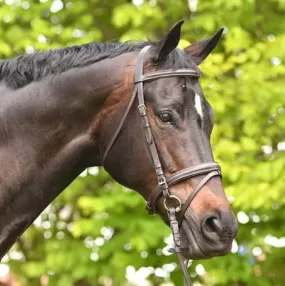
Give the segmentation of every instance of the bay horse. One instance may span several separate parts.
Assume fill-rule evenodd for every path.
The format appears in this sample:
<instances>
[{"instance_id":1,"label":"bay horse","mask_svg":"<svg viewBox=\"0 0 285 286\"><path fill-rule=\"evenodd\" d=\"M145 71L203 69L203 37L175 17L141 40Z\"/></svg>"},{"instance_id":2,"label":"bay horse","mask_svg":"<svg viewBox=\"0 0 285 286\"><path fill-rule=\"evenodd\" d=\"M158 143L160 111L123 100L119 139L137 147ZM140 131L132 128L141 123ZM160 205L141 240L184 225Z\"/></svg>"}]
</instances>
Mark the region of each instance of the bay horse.
<instances>
[{"instance_id":1,"label":"bay horse","mask_svg":"<svg viewBox=\"0 0 285 286\"><path fill-rule=\"evenodd\" d=\"M222 255L230 251L232 242L237 232L237 224L222 186L220 167L214 161L210 144L210 137L213 127L213 110L203 95L199 82L200 71L198 67L216 46L222 34L222 29L212 37L193 44L183 50L177 48L183 21L179 21L158 42L122 43L93 43L19 56L13 59L0 61L0 160L1 164L0 197L0 258L4 255L41 212L86 168L92 166L103 166L117 182L138 192L148 201L147 208L150 213L158 213L172 229L175 244L174 251L185 259L199 259Z\"/></svg>"}]
</instances>

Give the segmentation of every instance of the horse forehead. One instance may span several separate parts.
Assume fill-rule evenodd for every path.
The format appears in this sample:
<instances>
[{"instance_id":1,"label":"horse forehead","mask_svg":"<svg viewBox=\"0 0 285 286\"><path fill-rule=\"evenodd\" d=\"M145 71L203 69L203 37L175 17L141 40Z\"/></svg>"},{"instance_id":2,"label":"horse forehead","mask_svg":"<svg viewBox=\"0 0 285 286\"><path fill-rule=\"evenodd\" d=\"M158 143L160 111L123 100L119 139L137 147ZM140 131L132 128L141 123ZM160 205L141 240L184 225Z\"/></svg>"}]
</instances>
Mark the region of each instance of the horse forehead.
<instances>
[{"instance_id":1,"label":"horse forehead","mask_svg":"<svg viewBox=\"0 0 285 286\"><path fill-rule=\"evenodd\" d=\"M173 76L173 77L164 78L160 78L145 84L144 89L146 92L156 96L157 99L159 97L164 98L175 98L182 95L180 91L182 91L179 87L179 83L181 79L181 78Z\"/></svg>"}]
</instances>

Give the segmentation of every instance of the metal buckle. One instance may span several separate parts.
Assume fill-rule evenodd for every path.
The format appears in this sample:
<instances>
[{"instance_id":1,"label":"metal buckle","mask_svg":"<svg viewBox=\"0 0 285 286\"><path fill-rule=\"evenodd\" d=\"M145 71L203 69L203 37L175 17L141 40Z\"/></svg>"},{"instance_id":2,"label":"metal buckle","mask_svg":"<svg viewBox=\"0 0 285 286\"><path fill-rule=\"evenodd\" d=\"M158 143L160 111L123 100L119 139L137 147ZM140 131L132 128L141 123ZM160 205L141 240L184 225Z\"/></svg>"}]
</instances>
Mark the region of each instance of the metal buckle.
<instances>
[{"instance_id":1,"label":"metal buckle","mask_svg":"<svg viewBox=\"0 0 285 286\"><path fill-rule=\"evenodd\" d=\"M139 110L140 116L146 116L146 106L144 104L140 104L139 106L138 104L138 108Z\"/></svg>"},{"instance_id":2,"label":"metal buckle","mask_svg":"<svg viewBox=\"0 0 285 286\"><path fill-rule=\"evenodd\" d=\"M164 202L164 206L167 211L170 211L170 207L175 207L175 211L178 212L180 212L181 211L182 203L180 199L176 196L174 195L170 195L169 197L164 199L163 204ZM173 205L174 206L169 206L168 204L171 200L175 201L179 204L177 206Z\"/></svg>"},{"instance_id":3,"label":"metal buckle","mask_svg":"<svg viewBox=\"0 0 285 286\"><path fill-rule=\"evenodd\" d=\"M164 176L160 176L159 178L158 176L158 183L160 186L166 183L166 178Z\"/></svg>"}]
</instances>

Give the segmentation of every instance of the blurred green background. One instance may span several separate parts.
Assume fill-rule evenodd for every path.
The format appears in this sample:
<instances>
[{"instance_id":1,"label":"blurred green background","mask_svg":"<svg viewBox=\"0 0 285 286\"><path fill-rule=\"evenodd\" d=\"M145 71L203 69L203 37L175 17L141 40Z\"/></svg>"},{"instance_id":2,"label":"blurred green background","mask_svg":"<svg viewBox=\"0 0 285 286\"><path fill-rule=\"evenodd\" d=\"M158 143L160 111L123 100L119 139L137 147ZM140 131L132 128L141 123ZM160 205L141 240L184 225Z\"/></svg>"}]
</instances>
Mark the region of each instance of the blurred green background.
<instances>
[{"instance_id":1,"label":"blurred green background","mask_svg":"<svg viewBox=\"0 0 285 286\"><path fill-rule=\"evenodd\" d=\"M136 0L53 0L0 0L0 58L9 58L18 54L69 46L94 41L116 41L158 39L179 19L186 19L182 34L181 47L212 35L221 27L225 27L225 33L221 42L213 54L201 65L204 75L201 80L205 95L214 108L216 122L212 139L213 148L216 160L222 165L223 179L227 193L239 222L239 232L230 255L205 261L194 261L189 270L195 285L218 286L285 286L285 94L285 0ZM182 275L177 263L177 258L166 251L170 238L170 231L159 218L150 216L145 212L143 199L137 194L118 185L101 169L91 168L82 173L80 177L51 204L20 239L0 264L0 285L55 286L136 285L140 286L155 285L182 285Z\"/></svg>"}]
</instances>

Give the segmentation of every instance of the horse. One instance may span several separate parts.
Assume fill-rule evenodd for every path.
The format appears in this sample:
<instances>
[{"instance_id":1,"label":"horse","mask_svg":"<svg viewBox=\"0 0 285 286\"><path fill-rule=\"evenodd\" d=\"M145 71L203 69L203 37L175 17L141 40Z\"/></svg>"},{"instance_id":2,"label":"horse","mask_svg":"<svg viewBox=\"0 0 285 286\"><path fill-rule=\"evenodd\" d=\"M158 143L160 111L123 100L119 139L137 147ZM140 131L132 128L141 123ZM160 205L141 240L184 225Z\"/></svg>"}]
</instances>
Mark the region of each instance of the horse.
<instances>
[{"instance_id":1,"label":"horse","mask_svg":"<svg viewBox=\"0 0 285 286\"><path fill-rule=\"evenodd\" d=\"M146 199L148 212L159 214L164 222L172 228L175 245L174 250L183 260L208 258L228 254L237 232L237 223L225 194L222 184L220 167L214 160L210 142L214 121L212 108L204 96L199 83L200 71L199 66L215 48L222 35L222 29L210 38L195 43L182 50L178 48L183 21L179 21L160 40L131 43L103 43L95 42L82 45L34 53L0 61L0 159L1 165L0 178L0 258L4 255L41 212L85 169L92 166L102 166L117 182L137 192Z\"/></svg>"}]
</instances>

